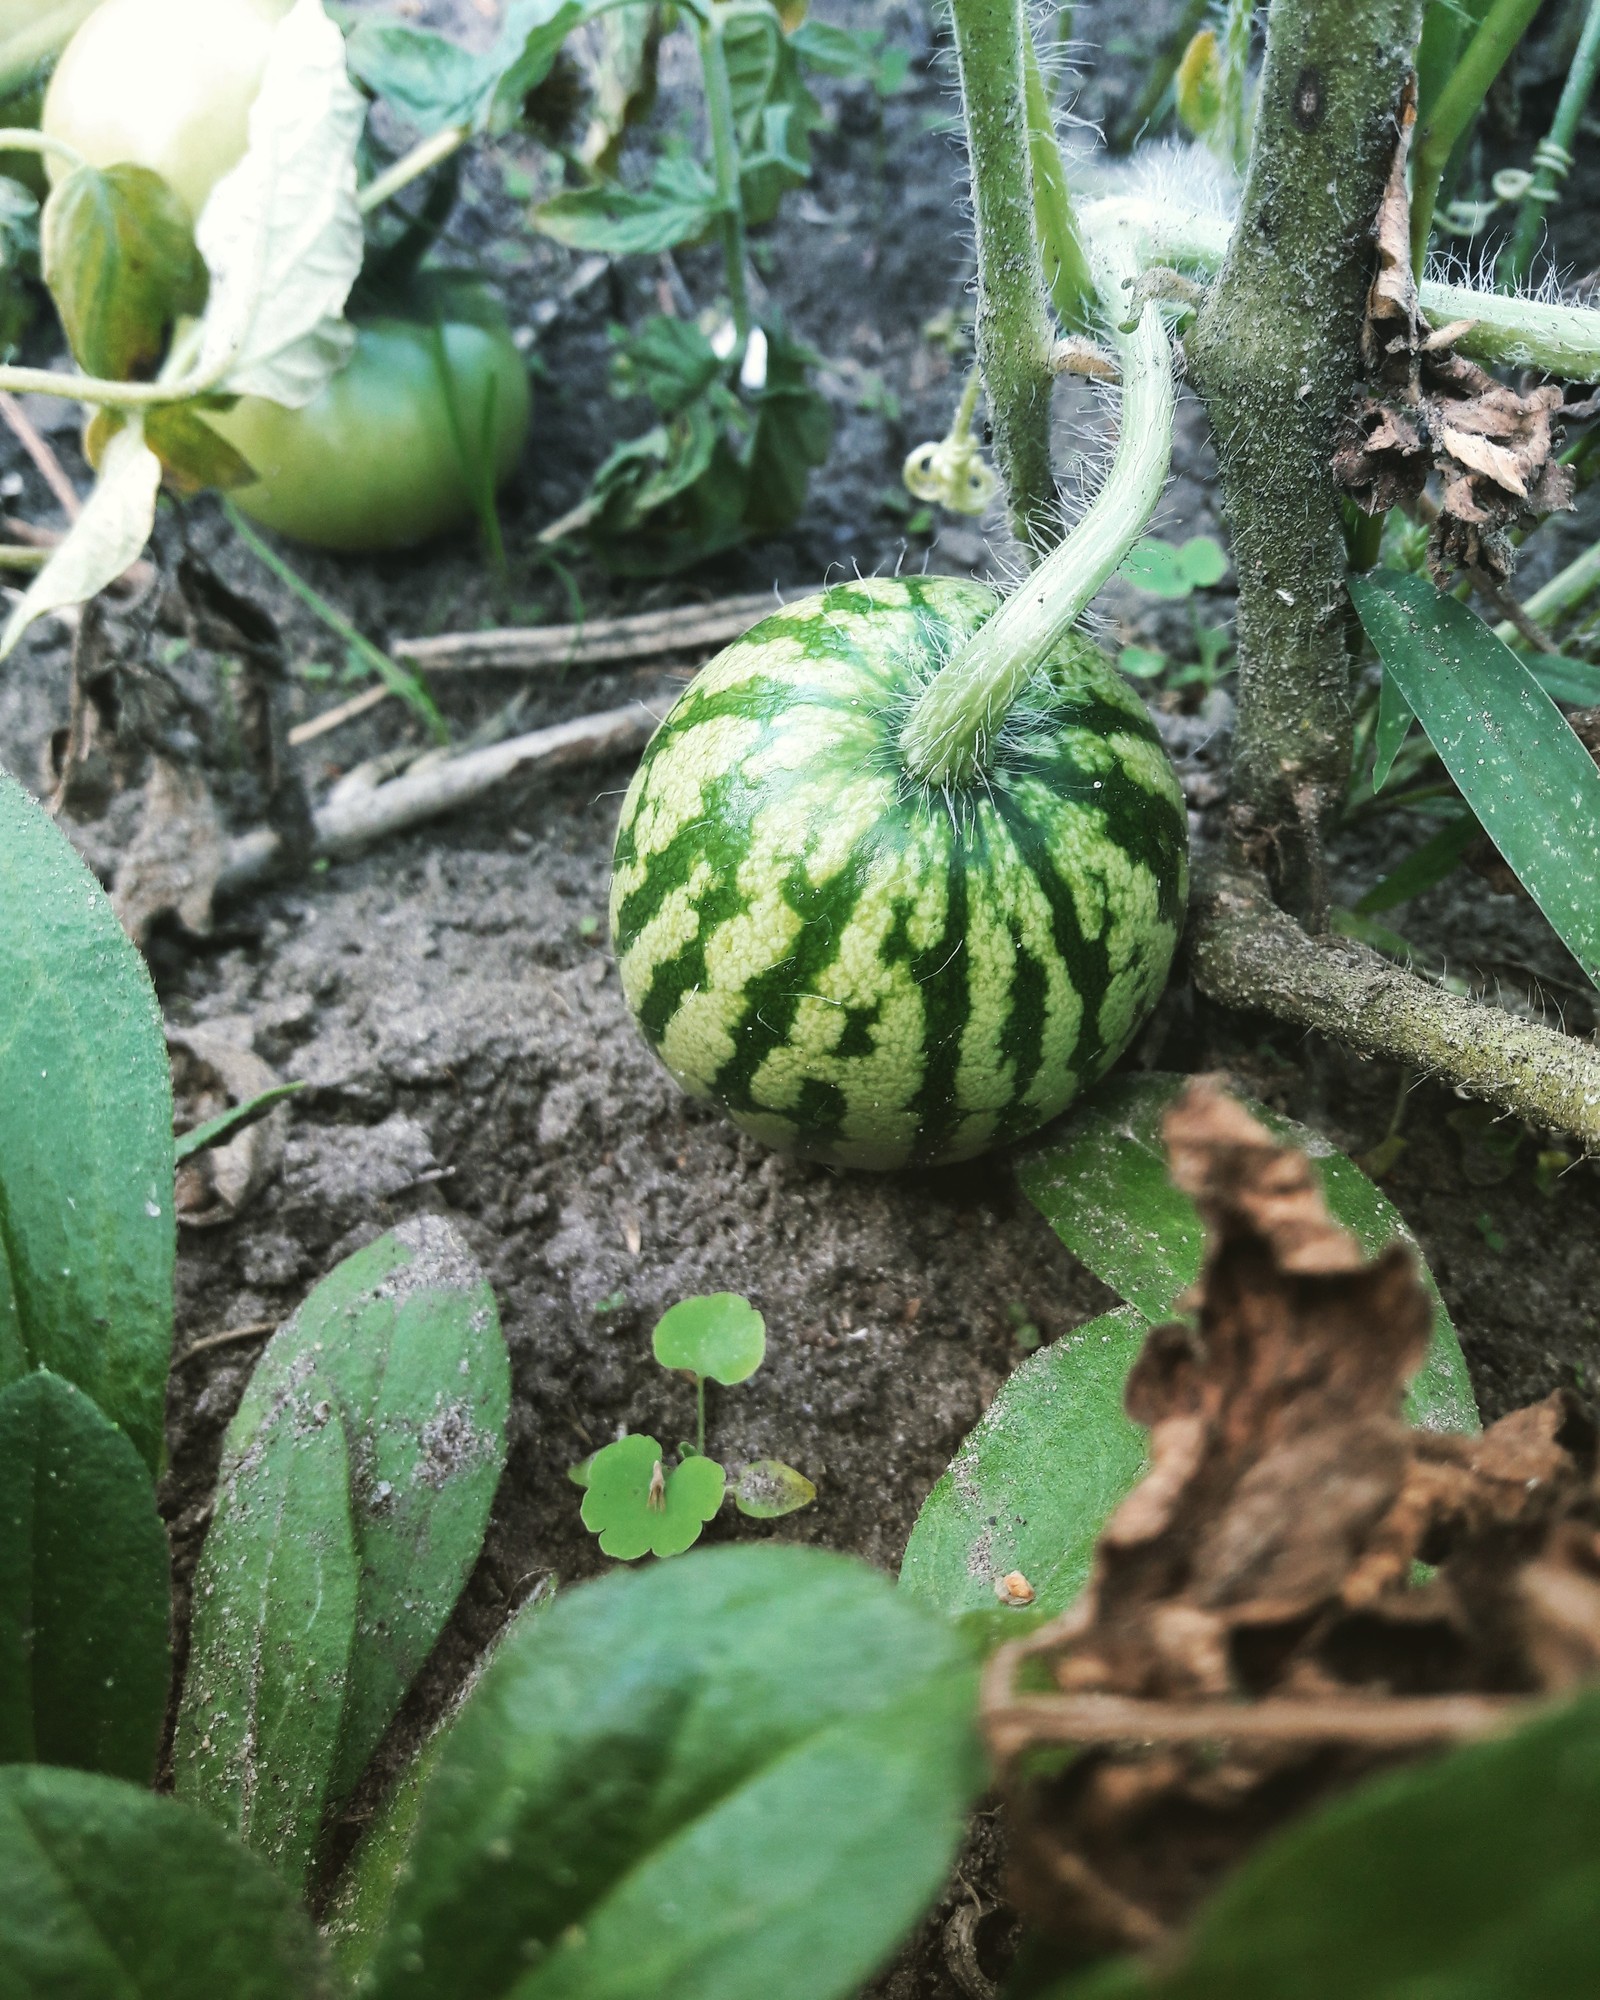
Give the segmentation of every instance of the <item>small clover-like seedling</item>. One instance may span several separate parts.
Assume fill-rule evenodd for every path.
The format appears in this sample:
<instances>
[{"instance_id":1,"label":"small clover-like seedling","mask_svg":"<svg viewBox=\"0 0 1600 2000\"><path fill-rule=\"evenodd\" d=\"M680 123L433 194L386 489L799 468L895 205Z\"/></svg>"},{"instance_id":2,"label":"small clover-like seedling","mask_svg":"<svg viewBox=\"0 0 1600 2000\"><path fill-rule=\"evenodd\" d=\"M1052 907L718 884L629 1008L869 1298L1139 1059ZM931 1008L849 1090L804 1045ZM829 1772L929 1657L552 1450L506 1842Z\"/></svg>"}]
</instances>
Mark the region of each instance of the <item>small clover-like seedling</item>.
<instances>
[{"instance_id":1,"label":"small clover-like seedling","mask_svg":"<svg viewBox=\"0 0 1600 2000\"><path fill-rule=\"evenodd\" d=\"M599 1536L602 1552L623 1560L679 1554L692 1545L719 1508L728 1488L723 1466L706 1455L705 1383L710 1379L729 1387L750 1378L766 1354L763 1317L741 1295L724 1293L687 1299L672 1307L657 1324L652 1337L653 1355L664 1368L689 1374L697 1391L696 1441L679 1443L677 1464L670 1465L654 1438L627 1435L569 1469L568 1477L585 1489L581 1518ZM744 1467L731 1493L738 1510L755 1519L775 1519L812 1503L816 1488L801 1473L777 1460L755 1460Z\"/></svg>"},{"instance_id":2,"label":"small clover-like seedling","mask_svg":"<svg viewBox=\"0 0 1600 2000\"><path fill-rule=\"evenodd\" d=\"M599 1535L602 1553L629 1562L649 1553L661 1557L683 1553L698 1539L705 1523L715 1516L724 1498L725 1476L722 1465L701 1455L690 1456L669 1470L660 1445L647 1435L628 1435L599 1450L588 1464L588 1479L581 1511L585 1526Z\"/></svg>"}]
</instances>

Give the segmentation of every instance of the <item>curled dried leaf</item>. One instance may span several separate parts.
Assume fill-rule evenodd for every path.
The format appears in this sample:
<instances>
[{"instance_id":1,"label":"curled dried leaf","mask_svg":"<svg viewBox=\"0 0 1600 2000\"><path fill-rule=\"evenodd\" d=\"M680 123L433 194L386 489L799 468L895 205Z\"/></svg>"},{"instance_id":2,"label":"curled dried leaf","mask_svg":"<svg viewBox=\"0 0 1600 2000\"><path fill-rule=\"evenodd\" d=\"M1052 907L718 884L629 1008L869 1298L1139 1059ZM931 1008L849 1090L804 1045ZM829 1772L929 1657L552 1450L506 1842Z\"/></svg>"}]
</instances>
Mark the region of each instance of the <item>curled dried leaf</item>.
<instances>
[{"instance_id":1,"label":"curled dried leaf","mask_svg":"<svg viewBox=\"0 0 1600 2000\"><path fill-rule=\"evenodd\" d=\"M1149 1471L1102 1531L1088 1590L1067 1615L997 1654L985 1690L985 1724L1020 1818L1017 1894L1036 1919L1080 1945L1135 1949L1158 1942L1235 1861L1283 1821L1370 1771L1496 1724L1508 1703L1600 1671L1600 1513L1594 1424L1575 1398L1561 1393L1472 1437L1413 1430L1402 1421L1402 1394L1426 1351L1431 1312L1413 1254L1398 1242L1370 1261L1328 1214L1311 1161L1278 1143L1211 1079L1197 1079L1167 1115L1165 1134L1172 1177L1195 1201L1207 1226L1207 1250L1186 1323L1153 1328L1127 1382L1128 1414L1149 1429ZM1046 1743L1079 1746L1069 1766L1050 1780L1027 1780L1028 1752ZM1029 1658L1047 1669L1057 1694L1019 1694L1017 1671Z\"/></svg>"}]
</instances>

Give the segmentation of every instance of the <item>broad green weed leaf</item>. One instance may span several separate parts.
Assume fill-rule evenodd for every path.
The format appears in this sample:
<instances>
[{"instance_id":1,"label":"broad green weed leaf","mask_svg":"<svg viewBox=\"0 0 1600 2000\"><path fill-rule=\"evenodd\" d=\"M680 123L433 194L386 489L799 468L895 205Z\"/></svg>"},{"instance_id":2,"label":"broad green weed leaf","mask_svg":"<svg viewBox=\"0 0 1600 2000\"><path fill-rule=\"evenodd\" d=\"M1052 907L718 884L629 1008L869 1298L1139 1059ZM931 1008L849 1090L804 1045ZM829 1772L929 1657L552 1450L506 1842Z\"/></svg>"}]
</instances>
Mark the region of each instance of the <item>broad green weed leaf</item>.
<instances>
[{"instance_id":1,"label":"broad green weed leaf","mask_svg":"<svg viewBox=\"0 0 1600 2000\"><path fill-rule=\"evenodd\" d=\"M356 333L341 315L363 258L363 227L356 199L356 148L365 118L365 103L346 75L343 39L317 0L298 0L277 28L249 121L249 142L243 158L214 187L196 224L196 241L210 274L210 298L201 324L197 365L224 393L260 395L295 408L309 403L351 354Z\"/></svg>"},{"instance_id":2,"label":"broad green weed leaf","mask_svg":"<svg viewBox=\"0 0 1600 2000\"><path fill-rule=\"evenodd\" d=\"M79 517L13 609L0 637L0 661L11 653L31 622L48 612L87 601L118 578L139 557L153 529L162 464L145 442L141 420L132 418L105 445L95 486Z\"/></svg>"},{"instance_id":3,"label":"broad green weed leaf","mask_svg":"<svg viewBox=\"0 0 1600 2000\"><path fill-rule=\"evenodd\" d=\"M106 1777L47 1767L0 1768L0 1992L9 2000L320 2000L328 1991L321 1948L308 1919L273 1873L198 1813L173 1801Z\"/></svg>"},{"instance_id":4,"label":"broad green weed leaf","mask_svg":"<svg viewBox=\"0 0 1600 2000\"><path fill-rule=\"evenodd\" d=\"M460 1239L442 1218L419 1216L342 1262L264 1350L226 1442L217 1517L202 1556L201 1575L224 1598L240 1578L246 1594L227 1616L197 1613L194 1661L180 1724L179 1752L194 1764L193 1784L209 1799L233 1799L252 1746L221 1752L259 1650L280 1641L327 1657L333 1677L314 1717L285 1712L280 1763L301 1773L305 1816L250 1842L307 1854L324 1801L336 1806L353 1787L446 1620L476 1559L504 1461L509 1370L492 1293ZM288 1557L277 1512L303 1508L315 1544L280 1583L268 1572ZM326 1594L297 1638L294 1590L311 1603L313 1580ZM228 1710L223 1730L211 1718Z\"/></svg>"},{"instance_id":5,"label":"broad green weed leaf","mask_svg":"<svg viewBox=\"0 0 1600 2000\"><path fill-rule=\"evenodd\" d=\"M14 782L0 773L0 1172L0 1386L39 1366L74 1382L127 1435L152 1474L160 1464L166 1376L171 1349L174 1228L171 1086L159 1012L147 972L97 883L57 828Z\"/></svg>"},{"instance_id":6,"label":"broad green weed leaf","mask_svg":"<svg viewBox=\"0 0 1600 2000\"><path fill-rule=\"evenodd\" d=\"M202 310L209 280L194 243L188 209L164 179L148 167L125 163L105 169L81 166L54 186L41 215L41 267L76 358L87 374L121 380L150 378L161 361L174 320Z\"/></svg>"},{"instance_id":7,"label":"broad green weed leaf","mask_svg":"<svg viewBox=\"0 0 1600 2000\"><path fill-rule=\"evenodd\" d=\"M1140 541L1125 558L1117 574L1148 594L1169 599L1189 598L1195 589L1208 587L1222 580L1228 569L1227 556L1213 537L1197 535L1179 546L1154 537Z\"/></svg>"},{"instance_id":8,"label":"broad green weed leaf","mask_svg":"<svg viewBox=\"0 0 1600 2000\"><path fill-rule=\"evenodd\" d=\"M542 232L570 248L613 255L654 255L700 238L712 228L719 212L715 183L705 169L685 155L670 155L658 162L648 185L634 190L610 182L558 195L537 207L532 220Z\"/></svg>"},{"instance_id":9,"label":"broad green weed leaf","mask_svg":"<svg viewBox=\"0 0 1600 2000\"><path fill-rule=\"evenodd\" d=\"M309 1871L338 1753L359 1598L359 1562L350 1513L350 1461L332 1382L316 1371L314 1354L305 1351L288 1377L257 1368L225 1439L214 1514L195 1575L190 1653L174 1749L174 1789L276 1864L289 1884L300 1887Z\"/></svg>"},{"instance_id":10,"label":"broad green weed leaf","mask_svg":"<svg viewBox=\"0 0 1600 2000\"><path fill-rule=\"evenodd\" d=\"M781 1461L769 1458L750 1461L740 1470L733 1492L735 1506L740 1513L755 1519L772 1519L784 1517L813 1503L816 1497L816 1486L799 1471Z\"/></svg>"},{"instance_id":11,"label":"broad green weed leaf","mask_svg":"<svg viewBox=\"0 0 1600 2000\"><path fill-rule=\"evenodd\" d=\"M473 131L504 131L516 122L523 99L545 79L566 37L595 10L586 0L510 0L499 34L489 49L477 54L438 34L383 17L360 20L348 39L347 57L351 73L376 95L381 96L425 136L449 126L463 126Z\"/></svg>"},{"instance_id":12,"label":"broad green weed leaf","mask_svg":"<svg viewBox=\"0 0 1600 2000\"><path fill-rule=\"evenodd\" d=\"M652 1337L653 1355L664 1368L686 1370L728 1386L743 1382L759 1368L765 1353L765 1325L762 1317L741 1294L723 1293L688 1298L671 1307L656 1325Z\"/></svg>"},{"instance_id":13,"label":"broad green weed leaf","mask_svg":"<svg viewBox=\"0 0 1600 2000\"><path fill-rule=\"evenodd\" d=\"M1523 1728L1368 1784L1273 1840L1232 1876L1202 1912L1178 1964L1165 1974L1073 1983L1052 1991L1051 2000L1101 2000L1126 1993L1154 2000L1356 2000L1571 2000L1600 1991L1600 1841L1600 1696L1592 1694L1527 1723Z\"/></svg>"},{"instance_id":14,"label":"broad green weed leaf","mask_svg":"<svg viewBox=\"0 0 1600 2000\"><path fill-rule=\"evenodd\" d=\"M696 1454L668 1470L660 1443L650 1437L633 1433L602 1448L590 1459L581 1513L585 1526L598 1535L602 1553L627 1562L649 1554L664 1557L679 1555L692 1546L723 1503L725 1472L718 1462Z\"/></svg>"},{"instance_id":15,"label":"broad green weed leaf","mask_svg":"<svg viewBox=\"0 0 1600 2000\"><path fill-rule=\"evenodd\" d=\"M819 2000L844 2000L883 1962L940 1887L983 1773L973 1737L973 1675L961 1637L857 1561L804 1548L772 1546L711 1551L581 1586L510 1633L449 1731L421 1801L420 1826L383 1943L359 1991L378 2000Z\"/></svg>"},{"instance_id":16,"label":"broad green weed leaf","mask_svg":"<svg viewBox=\"0 0 1600 2000\"><path fill-rule=\"evenodd\" d=\"M168 1546L149 1474L129 1440L80 1390L48 1370L36 1370L0 1393L0 1763L36 1761L105 1772L143 1784L152 1783L170 1679Z\"/></svg>"},{"instance_id":17,"label":"broad green weed leaf","mask_svg":"<svg viewBox=\"0 0 1600 2000\"><path fill-rule=\"evenodd\" d=\"M1153 1322L1172 1318L1176 1301L1199 1273L1203 1231L1194 1203L1168 1179L1160 1127L1164 1111L1188 1079L1154 1073L1112 1078L1065 1121L1050 1141L1027 1154L1018 1167L1021 1187L1075 1256ZM1396 1238L1417 1249L1397 1210L1357 1166L1314 1132L1248 1101L1248 1108L1276 1137L1303 1149L1317 1165L1330 1211L1371 1257ZM1421 1275L1434 1305L1433 1337L1427 1361L1409 1391L1406 1408L1411 1421L1431 1428L1477 1430L1479 1420L1454 1328L1425 1263Z\"/></svg>"},{"instance_id":18,"label":"broad green weed leaf","mask_svg":"<svg viewBox=\"0 0 1600 2000\"><path fill-rule=\"evenodd\" d=\"M1141 1476L1146 1460L1144 1433L1123 1412L1123 1386L1150 1324L1136 1308L1127 1305L1085 1324L1032 1355L1012 1374L925 1501L908 1542L900 1574L901 1589L949 1616L997 1610L997 1580L1019 1571L1035 1591L1034 1609L1051 1614L1074 1601L1087 1578L1097 1537L1106 1519Z\"/></svg>"},{"instance_id":19,"label":"broad green weed leaf","mask_svg":"<svg viewBox=\"0 0 1600 2000\"><path fill-rule=\"evenodd\" d=\"M1478 820L1591 980L1600 986L1600 770L1555 705L1524 665L1466 605L1437 590L1427 578L1386 571L1349 578L1352 599L1380 656Z\"/></svg>"}]
</instances>

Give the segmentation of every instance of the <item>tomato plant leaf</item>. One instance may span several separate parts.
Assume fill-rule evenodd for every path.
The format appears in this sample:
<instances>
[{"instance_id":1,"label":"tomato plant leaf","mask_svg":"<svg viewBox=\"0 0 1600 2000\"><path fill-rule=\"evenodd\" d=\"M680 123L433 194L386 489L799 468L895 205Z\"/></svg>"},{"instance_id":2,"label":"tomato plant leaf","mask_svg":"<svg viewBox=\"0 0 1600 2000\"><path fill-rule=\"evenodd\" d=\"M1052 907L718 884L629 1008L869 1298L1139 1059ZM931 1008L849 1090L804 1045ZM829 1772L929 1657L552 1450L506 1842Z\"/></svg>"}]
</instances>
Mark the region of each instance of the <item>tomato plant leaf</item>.
<instances>
[{"instance_id":1,"label":"tomato plant leaf","mask_svg":"<svg viewBox=\"0 0 1600 2000\"><path fill-rule=\"evenodd\" d=\"M1373 644L1480 823L1590 979L1600 986L1600 770L1566 720L1526 667L1468 606L1439 591L1424 577L1385 571L1349 579L1353 601Z\"/></svg>"},{"instance_id":2,"label":"tomato plant leaf","mask_svg":"<svg viewBox=\"0 0 1600 2000\"><path fill-rule=\"evenodd\" d=\"M153 1779L170 1675L168 1547L148 1471L129 1440L80 1390L48 1370L37 1370L0 1393L0 1763L33 1761L98 1770L148 1785Z\"/></svg>"},{"instance_id":3,"label":"tomato plant leaf","mask_svg":"<svg viewBox=\"0 0 1600 2000\"><path fill-rule=\"evenodd\" d=\"M106 444L97 481L79 517L14 608L0 637L0 661L9 655L31 622L48 612L85 601L116 580L137 559L152 531L161 472L160 462L144 441L142 422L135 418L113 434Z\"/></svg>"},{"instance_id":4,"label":"tomato plant leaf","mask_svg":"<svg viewBox=\"0 0 1600 2000\"><path fill-rule=\"evenodd\" d=\"M148 973L101 889L57 827L13 781L0 772L0 1156L0 1386L35 1368L48 1368L80 1389L123 1430L152 1474L161 1458L166 1375L171 1351L174 1224L171 1083L158 1006Z\"/></svg>"},{"instance_id":5,"label":"tomato plant leaf","mask_svg":"<svg viewBox=\"0 0 1600 2000\"><path fill-rule=\"evenodd\" d=\"M973 1738L973 1675L961 1637L857 1561L790 1545L717 1550L580 1586L510 1633L448 1732L423 1795L416 1841L364 1991L375 2000L705 2000L829 2000L855 1992L935 1895L963 1832L966 1808L983 1777Z\"/></svg>"},{"instance_id":6,"label":"tomato plant leaf","mask_svg":"<svg viewBox=\"0 0 1600 2000\"><path fill-rule=\"evenodd\" d=\"M1057 1128L1059 1136L1025 1156L1018 1169L1023 1190L1075 1256L1153 1322L1172 1318L1177 1300L1199 1273L1204 1231L1192 1200L1173 1186L1167 1174L1161 1127L1163 1113L1188 1080L1180 1075L1153 1074L1112 1078ZM1397 1237L1416 1252L1435 1315L1428 1359L1412 1384L1406 1407L1410 1421L1430 1428L1477 1430L1476 1406L1454 1327L1414 1239L1391 1202L1359 1168L1312 1130L1241 1098L1275 1136L1302 1148L1317 1165L1330 1212L1371 1257Z\"/></svg>"},{"instance_id":7,"label":"tomato plant leaf","mask_svg":"<svg viewBox=\"0 0 1600 2000\"><path fill-rule=\"evenodd\" d=\"M1145 1437L1123 1411L1123 1385L1150 1325L1144 1315L1129 1305L1088 1322L1033 1354L1011 1375L921 1507L899 1572L902 1590L948 1615L996 1611L1000 1580L1020 1571L1034 1592L1033 1606L1047 1614L1063 1610L1077 1597L1089 1573L1095 1543L1104 1522L1145 1471Z\"/></svg>"},{"instance_id":8,"label":"tomato plant leaf","mask_svg":"<svg viewBox=\"0 0 1600 2000\"><path fill-rule=\"evenodd\" d=\"M175 318L202 310L208 287L207 272L197 252L187 208L164 179L148 167L125 163L102 169L87 165L74 170L53 188L41 215L41 268L76 359L89 375L122 380L151 378L160 362Z\"/></svg>"},{"instance_id":9,"label":"tomato plant leaf","mask_svg":"<svg viewBox=\"0 0 1600 2000\"><path fill-rule=\"evenodd\" d=\"M704 1456L693 1456L668 1469L661 1445L651 1437L632 1433L604 1447L590 1459L581 1511L584 1525L599 1536L602 1553L627 1562L651 1553L661 1558L682 1554L698 1539L705 1524L716 1515L724 1497L725 1475L722 1465Z\"/></svg>"},{"instance_id":10,"label":"tomato plant leaf","mask_svg":"<svg viewBox=\"0 0 1600 2000\"><path fill-rule=\"evenodd\" d=\"M315 2000L327 1991L322 1950L308 1918L273 1873L200 1815L172 1800L109 1778L58 1768L22 1766L0 1769L0 1877L7 1891L0 1903L0 1991L19 2000L48 1995L75 2000L299 2000Z\"/></svg>"},{"instance_id":11,"label":"tomato plant leaf","mask_svg":"<svg viewBox=\"0 0 1600 2000\"><path fill-rule=\"evenodd\" d=\"M258 472L235 447L222 438L193 407L180 404L153 409L146 418L145 433L147 443L160 460L169 485L185 495L207 490L227 492L255 481Z\"/></svg>"},{"instance_id":12,"label":"tomato plant leaf","mask_svg":"<svg viewBox=\"0 0 1600 2000\"><path fill-rule=\"evenodd\" d=\"M1472 1995L1474 2000L1550 2000L1600 1989L1600 1934L1593 1917L1600 1900L1600 1845L1578 1832L1600 1820L1600 1696L1591 1693L1508 1734L1369 1783L1271 1841L1226 1882L1204 1911L1172 1969L1119 1979L1108 1974L1053 1990L1052 2000L1103 2000L1126 1993L1154 2000L1190 2000L1225 1993L1229 2000L1349 2000L1406 2000L1423 1993Z\"/></svg>"},{"instance_id":13,"label":"tomato plant leaf","mask_svg":"<svg viewBox=\"0 0 1600 2000\"><path fill-rule=\"evenodd\" d=\"M196 241L211 275L211 295L202 324L196 367L226 393L259 395L296 408L310 402L349 356L356 336L341 314L363 257L363 228L356 198L356 152L366 108L346 72L343 39L317 0L298 0L276 29L261 84L249 115L249 143L242 159L213 189L196 225Z\"/></svg>"},{"instance_id":14,"label":"tomato plant leaf","mask_svg":"<svg viewBox=\"0 0 1600 2000\"><path fill-rule=\"evenodd\" d=\"M611 182L560 194L539 205L532 217L539 230L570 248L617 256L660 253L700 239L714 226L719 212L717 191L711 175L687 154L670 154L658 162L647 186L634 190Z\"/></svg>"},{"instance_id":15,"label":"tomato plant leaf","mask_svg":"<svg viewBox=\"0 0 1600 2000\"><path fill-rule=\"evenodd\" d=\"M416 1217L337 1266L268 1345L227 1435L216 1518L200 1562L194 1658L179 1727L179 1756L189 1760L194 1788L228 1815L241 1813L256 1739L224 1749L253 1697L262 1651L278 1648L286 1682L326 1657L331 1679L314 1718L280 1717L281 1750L259 1752L266 1779L279 1762L303 1774L300 1817L256 1831L241 1824L250 1843L301 1861L310 1851L323 1801L336 1805L351 1790L443 1626L478 1555L504 1459L509 1370L492 1292L459 1237L441 1217ZM285 1544L292 1510L315 1538L302 1563ZM318 1606L297 1633L295 1606ZM303 1647L304 1669L290 1660Z\"/></svg>"},{"instance_id":16,"label":"tomato plant leaf","mask_svg":"<svg viewBox=\"0 0 1600 2000\"><path fill-rule=\"evenodd\" d=\"M685 1370L729 1386L746 1380L760 1366L765 1354L765 1321L741 1294L720 1293L684 1299L669 1309L658 1322L651 1337L655 1358L664 1368Z\"/></svg>"},{"instance_id":17,"label":"tomato plant leaf","mask_svg":"<svg viewBox=\"0 0 1600 2000\"><path fill-rule=\"evenodd\" d=\"M378 17L359 21L348 40L347 57L351 73L426 136L453 125L475 132L504 132L517 122L524 99L546 78L566 37L596 10L589 0L510 0L499 34L489 49L478 54L439 34Z\"/></svg>"}]
</instances>

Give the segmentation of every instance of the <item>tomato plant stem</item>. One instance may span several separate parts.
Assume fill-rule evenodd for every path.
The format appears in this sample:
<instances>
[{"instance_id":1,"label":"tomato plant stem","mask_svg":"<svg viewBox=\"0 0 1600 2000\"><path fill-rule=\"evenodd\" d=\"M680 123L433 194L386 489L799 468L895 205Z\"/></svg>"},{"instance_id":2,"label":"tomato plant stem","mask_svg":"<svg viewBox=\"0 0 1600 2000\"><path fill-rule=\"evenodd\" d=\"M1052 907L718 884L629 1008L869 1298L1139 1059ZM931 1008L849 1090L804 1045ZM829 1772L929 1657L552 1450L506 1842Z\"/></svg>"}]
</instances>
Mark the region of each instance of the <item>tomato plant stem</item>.
<instances>
[{"instance_id":1,"label":"tomato plant stem","mask_svg":"<svg viewBox=\"0 0 1600 2000\"><path fill-rule=\"evenodd\" d=\"M1371 265L1371 230L1396 148L1395 115L1419 32L1421 0L1352 0L1337 9L1312 0L1277 0L1270 13L1252 146L1237 227L1185 346L1191 378L1208 408L1238 582L1238 679L1233 798L1241 838L1270 862L1277 894L1314 930L1323 925L1328 900L1322 841L1344 798L1353 748L1343 510L1331 473L1334 436L1360 372L1359 338Z\"/></svg>"},{"instance_id":2,"label":"tomato plant stem","mask_svg":"<svg viewBox=\"0 0 1600 2000\"><path fill-rule=\"evenodd\" d=\"M752 325L749 292L738 136L722 30L722 9L714 5L698 24L698 40L720 215L720 228L726 277L734 323L736 356L742 358Z\"/></svg>"},{"instance_id":3,"label":"tomato plant stem","mask_svg":"<svg viewBox=\"0 0 1600 2000\"><path fill-rule=\"evenodd\" d=\"M1600 65L1600 0L1590 0L1581 35L1547 136L1535 151L1533 178L1524 195L1513 236L1499 266L1500 281L1513 289L1525 280L1550 206L1558 199L1560 184L1572 167L1572 147Z\"/></svg>"},{"instance_id":4,"label":"tomato plant stem","mask_svg":"<svg viewBox=\"0 0 1600 2000\"><path fill-rule=\"evenodd\" d=\"M1418 133L1413 158L1411 245L1413 267L1420 273L1426 255L1440 184L1452 151L1480 109L1489 88L1528 29L1541 0L1494 0L1440 93L1426 124Z\"/></svg>"},{"instance_id":5,"label":"tomato plant stem","mask_svg":"<svg viewBox=\"0 0 1600 2000\"><path fill-rule=\"evenodd\" d=\"M913 706L899 742L906 769L916 779L934 785L965 781L982 767L990 742L1018 697L1119 563L1150 517L1165 481L1170 457L1175 394L1169 346L1157 305L1146 303L1131 329L1116 334L1124 390L1117 452L1105 483L1076 527L923 691ZM1101 299L1115 312L1141 265L1132 231L1121 226L1090 234L1090 257Z\"/></svg>"},{"instance_id":6,"label":"tomato plant stem","mask_svg":"<svg viewBox=\"0 0 1600 2000\"><path fill-rule=\"evenodd\" d=\"M357 206L362 214L370 213L425 173L457 152L472 136L468 127L457 125L445 127L421 142L392 164L357 194Z\"/></svg>"},{"instance_id":7,"label":"tomato plant stem","mask_svg":"<svg viewBox=\"0 0 1600 2000\"><path fill-rule=\"evenodd\" d=\"M1050 464L1051 352L1053 340L1035 220L1035 189L1025 67L1029 31L1021 0L951 0L970 161L977 254L978 298L975 331L999 469L1005 482L1013 531L1023 546L1041 556L1059 537L1059 506Z\"/></svg>"}]
</instances>

